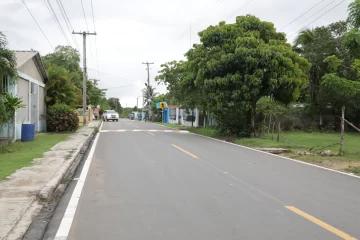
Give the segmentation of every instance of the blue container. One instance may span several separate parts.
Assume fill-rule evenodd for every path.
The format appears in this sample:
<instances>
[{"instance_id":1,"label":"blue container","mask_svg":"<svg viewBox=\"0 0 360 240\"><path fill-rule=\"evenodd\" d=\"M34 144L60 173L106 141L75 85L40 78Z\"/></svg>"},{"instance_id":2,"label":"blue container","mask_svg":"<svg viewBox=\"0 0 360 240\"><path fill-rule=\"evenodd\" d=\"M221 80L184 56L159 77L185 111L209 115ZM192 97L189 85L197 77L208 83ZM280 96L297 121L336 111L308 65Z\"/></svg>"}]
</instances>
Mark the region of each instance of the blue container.
<instances>
[{"instance_id":1,"label":"blue container","mask_svg":"<svg viewBox=\"0 0 360 240\"><path fill-rule=\"evenodd\" d=\"M22 124L21 137L21 141L25 142L30 141L34 141L35 131L35 124Z\"/></svg>"}]
</instances>

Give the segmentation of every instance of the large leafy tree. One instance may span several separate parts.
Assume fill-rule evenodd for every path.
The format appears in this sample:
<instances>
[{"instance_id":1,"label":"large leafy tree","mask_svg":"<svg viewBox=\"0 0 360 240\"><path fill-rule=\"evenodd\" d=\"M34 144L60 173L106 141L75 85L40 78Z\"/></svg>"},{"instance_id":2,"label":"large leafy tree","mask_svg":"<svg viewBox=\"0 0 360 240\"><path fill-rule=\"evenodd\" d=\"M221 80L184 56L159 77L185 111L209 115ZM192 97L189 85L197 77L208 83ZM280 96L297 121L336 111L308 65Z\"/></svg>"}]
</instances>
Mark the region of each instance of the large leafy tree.
<instances>
[{"instance_id":1,"label":"large leafy tree","mask_svg":"<svg viewBox=\"0 0 360 240\"><path fill-rule=\"evenodd\" d=\"M300 32L294 43L294 49L300 53L300 55L308 59L311 64L311 68L309 74L308 91L303 91L301 101L310 103L310 108L312 114L318 114L319 118L319 127L322 128L323 122L323 114L328 113L328 108L325 108L321 97L319 95L320 85L325 74L329 73L329 65L326 59L332 56L342 59L341 75L347 78L352 78L356 76L356 73L350 68L353 58L349 52L349 50L344 44L344 40L348 30L348 23L344 21L339 21L326 26L318 27L314 29L308 29Z\"/></svg>"},{"instance_id":2,"label":"large leafy tree","mask_svg":"<svg viewBox=\"0 0 360 240\"><path fill-rule=\"evenodd\" d=\"M9 49L8 50L7 44L8 44L7 40L5 36L1 31L0 33L0 81L1 79L0 84L2 84L2 76L6 75L11 78L15 77L17 76L16 65L16 58L14 52Z\"/></svg>"},{"instance_id":3,"label":"large leafy tree","mask_svg":"<svg viewBox=\"0 0 360 240\"><path fill-rule=\"evenodd\" d=\"M95 106L100 104L102 98L105 97L105 90L103 89L99 89L96 84L92 81L88 80L87 83L87 104Z\"/></svg>"},{"instance_id":4,"label":"large leafy tree","mask_svg":"<svg viewBox=\"0 0 360 240\"><path fill-rule=\"evenodd\" d=\"M47 93L46 100L49 105L53 105L59 103L64 103L72 107L81 104L82 100L82 94L79 88L76 87L71 81L68 76L68 71L62 67L52 64L47 64L47 72L49 79L48 83L46 85L46 89Z\"/></svg>"},{"instance_id":5,"label":"large leafy tree","mask_svg":"<svg viewBox=\"0 0 360 240\"><path fill-rule=\"evenodd\" d=\"M122 113L122 109L123 110L121 105L120 100L119 98L110 98L107 100L110 107L110 109L112 109L116 111L120 114Z\"/></svg>"},{"instance_id":6,"label":"large leafy tree","mask_svg":"<svg viewBox=\"0 0 360 240\"><path fill-rule=\"evenodd\" d=\"M79 88L83 87L82 86L82 71L80 67L80 55L78 51L70 46L57 46L55 49L54 53L47 54L47 55L43 57L43 60L45 64L46 64L50 63L63 68L67 70L69 74L68 76L71 81Z\"/></svg>"},{"instance_id":7,"label":"large leafy tree","mask_svg":"<svg viewBox=\"0 0 360 240\"><path fill-rule=\"evenodd\" d=\"M197 45L188 53L190 64L195 64L198 70L195 82L196 86L203 86L204 92L208 97L208 101L213 103L226 118L220 118L232 123L231 132L237 134L246 132L246 128L250 128L250 132L254 132L255 126L256 103L262 96L271 96L276 100L286 104L297 99L303 86L307 79L307 72L310 66L307 60L291 50L292 46L286 43L285 35L276 31L272 23L262 21L254 16L249 15L237 17L235 24L228 24L221 22L215 26L211 26L199 33L201 44ZM201 58L192 57L192 51ZM241 123L244 115L246 116L245 122ZM236 118L230 122L229 118Z\"/></svg>"}]
</instances>

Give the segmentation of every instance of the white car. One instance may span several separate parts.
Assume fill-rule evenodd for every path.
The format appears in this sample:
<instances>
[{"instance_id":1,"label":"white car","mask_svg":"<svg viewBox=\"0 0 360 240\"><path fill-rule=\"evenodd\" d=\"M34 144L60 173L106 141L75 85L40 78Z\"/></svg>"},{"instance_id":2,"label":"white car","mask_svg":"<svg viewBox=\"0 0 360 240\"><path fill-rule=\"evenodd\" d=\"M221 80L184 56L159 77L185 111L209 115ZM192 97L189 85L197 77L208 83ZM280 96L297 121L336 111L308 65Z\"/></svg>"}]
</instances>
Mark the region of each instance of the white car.
<instances>
[{"instance_id":1,"label":"white car","mask_svg":"<svg viewBox=\"0 0 360 240\"><path fill-rule=\"evenodd\" d=\"M118 121L119 119L119 115L116 111L112 110L106 110L103 112L102 119L103 117L103 121L110 121L110 120L114 121Z\"/></svg>"}]
</instances>

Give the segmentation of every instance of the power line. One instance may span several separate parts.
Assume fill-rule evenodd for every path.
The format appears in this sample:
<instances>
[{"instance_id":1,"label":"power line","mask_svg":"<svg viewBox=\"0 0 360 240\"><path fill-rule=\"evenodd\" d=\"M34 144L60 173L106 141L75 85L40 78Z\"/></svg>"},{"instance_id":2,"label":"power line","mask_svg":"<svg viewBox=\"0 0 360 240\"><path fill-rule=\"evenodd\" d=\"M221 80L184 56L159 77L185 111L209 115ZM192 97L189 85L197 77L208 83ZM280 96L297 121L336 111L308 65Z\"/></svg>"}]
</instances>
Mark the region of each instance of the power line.
<instances>
[{"instance_id":1,"label":"power line","mask_svg":"<svg viewBox=\"0 0 360 240\"><path fill-rule=\"evenodd\" d=\"M42 33L44 37L45 37L49 44L52 48L54 51L54 48L52 44L51 43L42 29L38 23L35 18L26 4L24 0L22 0L23 3L30 14L38 27Z\"/></svg>"},{"instance_id":2,"label":"power line","mask_svg":"<svg viewBox=\"0 0 360 240\"><path fill-rule=\"evenodd\" d=\"M307 25L303 27L302 28L302 29L307 27L322 17L337 7L341 4L347 0L343 0L337 4L323 14L311 22ZM302 30L300 30L298 31L289 37L290 38L299 33Z\"/></svg>"},{"instance_id":3,"label":"power line","mask_svg":"<svg viewBox=\"0 0 360 240\"><path fill-rule=\"evenodd\" d=\"M322 0L316 4L309 9L305 12L299 16L283 27L278 31L280 31L284 29L299 19L309 12L323 2L327 0Z\"/></svg>"},{"instance_id":4,"label":"power line","mask_svg":"<svg viewBox=\"0 0 360 240\"><path fill-rule=\"evenodd\" d=\"M96 30L95 25L95 18L94 14L93 1L91 0L91 4L92 12L93 21L94 31L96 31L95 28Z\"/></svg>"},{"instance_id":5,"label":"power line","mask_svg":"<svg viewBox=\"0 0 360 240\"><path fill-rule=\"evenodd\" d=\"M207 14L210 13L214 11L222 4L226 1L228 0L221 0L216 3L218 4L214 6L216 7L212 7L208 8L208 10L203 14L199 17L193 21L191 22L196 22L206 17ZM177 41L182 38L182 37L188 33L189 28L188 28L177 38L176 42ZM191 25L190 27L190 33L191 31Z\"/></svg>"},{"instance_id":6,"label":"power line","mask_svg":"<svg viewBox=\"0 0 360 240\"><path fill-rule=\"evenodd\" d=\"M121 78L123 77L116 76L112 74L96 70L97 69L88 68L86 69L91 70L102 74L107 75L111 77L112 77L123 80L134 82L143 82L141 81L132 80L125 78Z\"/></svg>"},{"instance_id":7,"label":"power line","mask_svg":"<svg viewBox=\"0 0 360 240\"><path fill-rule=\"evenodd\" d=\"M70 42L67 37L60 23L60 21L59 21L53 8L50 1L48 0L47 1L48 3L52 13L53 14L58 25L62 33L66 40L68 45L71 45Z\"/></svg>"},{"instance_id":8,"label":"power line","mask_svg":"<svg viewBox=\"0 0 360 240\"><path fill-rule=\"evenodd\" d=\"M70 33L74 30L70 20L64 7L61 0L57 0L57 2L64 18L65 22ZM79 51L80 51L78 43L76 38L72 33L71 35L73 40L78 50Z\"/></svg>"},{"instance_id":9,"label":"power line","mask_svg":"<svg viewBox=\"0 0 360 240\"><path fill-rule=\"evenodd\" d=\"M86 25L87 31L89 31L88 25L85 13L83 2L83 0L81 0L82 9L85 21Z\"/></svg>"},{"instance_id":10,"label":"power line","mask_svg":"<svg viewBox=\"0 0 360 240\"><path fill-rule=\"evenodd\" d=\"M56 20L50 8L47 3L47 0L44 0L44 2L47 8L50 13L50 14L52 17L60 32L61 32L61 29Z\"/></svg>"},{"instance_id":11,"label":"power line","mask_svg":"<svg viewBox=\"0 0 360 240\"><path fill-rule=\"evenodd\" d=\"M314 16L316 15L324 9L336 1L338 0L333 0L321 9L317 11L305 20L300 23L293 28L289 31L287 33L289 34L290 33L300 26L304 23L306 22Z\"/></svg>"},{"instance_id":12,"label":"power line","mask_svg":"<svg viewBox=\"0 0 360 240\"><path fill-rule=\"evenodd\" d=\"M117 89L131 86L135 86L133 85L127 85L123 86L115 87L110 87L106 88L107 90L110 89Z\"/></svg>"},{"instance_id":13,"label":"power line","mask_svg":"<svg viewBox=\"0 0 360 240\"><path fill-rule=\"evenodd\" d=\"M246 2L237 9L230 15L229 16L226 21L227 21L232 18L235 14L237 14L238 11L242 9L242 8L246 6L252 2L256 0L249 0Z\"/></svg>"},{"instance_id":14,"label":"power line","mask_svg":"<svg viewBox=\"0 0 360 240\"><path fill-rule=\"evenodd\" d=\"M95 36L95 45L96 57L97 71L99 70L98 55L97 39L97 36ZM93 5L93 1L91 0L92 15L93 19L94 32L96 32L95 21L94 9ZM99 71L98 73L98 79L99 77Z\"/></svg>"}]
</instances>

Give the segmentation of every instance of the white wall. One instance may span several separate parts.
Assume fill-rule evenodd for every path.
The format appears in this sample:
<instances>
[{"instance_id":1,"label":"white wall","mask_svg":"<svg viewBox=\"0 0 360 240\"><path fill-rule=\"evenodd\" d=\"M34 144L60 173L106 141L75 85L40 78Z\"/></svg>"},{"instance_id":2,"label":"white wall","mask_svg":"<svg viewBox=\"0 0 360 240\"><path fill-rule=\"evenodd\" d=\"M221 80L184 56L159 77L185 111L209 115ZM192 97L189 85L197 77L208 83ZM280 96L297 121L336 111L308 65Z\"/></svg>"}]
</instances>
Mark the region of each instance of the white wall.
<instances>
[{"instance_id":1,"label":"white wall","mask_svg":"<svg viewBox=\"0 0 360 240\"><path fill-rule=\"evenodd\" d=\"M186 121L186 116L192 114L191 110L189 110L190 112L191 113L187 114L185 109L181 109L179 110L180 124L184 126L191 127L191 126L196 127L200 126L199 125L199 112L197 108L193 110L193 114L195 117L195 119L193 123L190 121Z\"/></svg>"}]
</instances>

